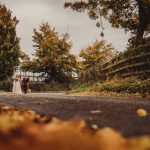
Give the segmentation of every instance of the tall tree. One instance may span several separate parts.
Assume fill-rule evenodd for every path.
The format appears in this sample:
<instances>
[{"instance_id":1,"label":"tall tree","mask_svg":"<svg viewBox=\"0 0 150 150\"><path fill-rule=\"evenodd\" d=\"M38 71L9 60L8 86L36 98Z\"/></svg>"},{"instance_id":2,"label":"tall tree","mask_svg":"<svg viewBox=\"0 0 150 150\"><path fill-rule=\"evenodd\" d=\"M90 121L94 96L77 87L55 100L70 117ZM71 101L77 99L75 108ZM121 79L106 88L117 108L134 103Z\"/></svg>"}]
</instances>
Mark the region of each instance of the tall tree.
<instances>
[{"instance_id":1,"label":"tall tree","mask_svg":"<svg viewBox=\"0 0 150 150\"><path fill-rule=\"evenodd\" d=\"M69 37L67 33L62 36L58 36L60 35L55 31L55 28L53 28L47 23L43 23L40 27L40 29L38 30L34 29L33 41L34 43L35 51L33 60L29 62L27 61L26 63L28 67L29 65L30 70L36 72L41 72L45 73L50 76L50 77L56 81L61 82L67 82L71 80L72 78L73 73L76 71L76 64L77 64L75 56L72 54L70 52L72 46L72 42L68 42ZM25 63L23 68L28 68L26 67L25 67Z\"/></svg>"},{"instance_id":2,"label":"tall tree","mask_svg":"<svg viewBox=\"0 0 150 150\"><path fill-rule=\"evenodd\" d=\"M136 47L142 40L145 31L149 32L150 30L150 0L80 0L82 1L67 2L64 4L65 8L69 7L74 10L80 12L88 11L87 12L89 17L94 20L99 19L100 19L100 22L97 23L98 28L99 27L101 26L103 31L102 18L102 16L111 23L112 27L125 29L125 31L130 31L134 36L136 33L135 43Z\"/></svg>"},{"instance_id":3,"label":"tall tree","mask_svg":"<svg viewBox=\"0 0 150 150\"><path fill-rule=\"evenodd\" d=\"M1 5L0 3L0 80L2 80L6 79L12 75L13 75L15 68L19 65L20 49L19 42L20 44L19 39L16 34L16 26L18 23L18 21L16 17L12 17L12 15L11 11L7 9L5 5Z\"/></svg>"},{"instance_id":4,"label":"tall tree","mask_svg":"<svg viewBox=\"0 0 150 150\"><path fill-rule=\"evenodd\" d=\"M86 48L82 50L81 51L79 55L80 56L82 60L81 60L79 65L82 70L87 69L94 66L98 63L102 64L110 60L115 56L117 55L117 51L113 48L111 44L106 42L106 41L103 40L101 41L96 40L96 41Z\"/></svg>"}]
</instances>

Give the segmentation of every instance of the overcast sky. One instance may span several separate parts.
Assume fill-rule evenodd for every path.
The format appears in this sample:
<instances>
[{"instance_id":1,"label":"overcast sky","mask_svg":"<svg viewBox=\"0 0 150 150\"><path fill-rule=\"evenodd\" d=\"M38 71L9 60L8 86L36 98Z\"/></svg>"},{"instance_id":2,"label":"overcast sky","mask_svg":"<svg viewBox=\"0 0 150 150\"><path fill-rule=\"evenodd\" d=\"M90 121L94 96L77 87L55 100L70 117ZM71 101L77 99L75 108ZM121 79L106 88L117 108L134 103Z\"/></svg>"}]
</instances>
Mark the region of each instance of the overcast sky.
<instances>
[{"instance_id":1,"label":"overcast sky","mask_svg":"<svg viewBox=\"0 0 150 150\"><path fill-rule=\"evenodd\" d=\"M72 51L74 54L78 54L82 48L86 47L97 39L101 39L100 34L100 29L96 27L95 22L95 21L90 20L86 14L74 12L70 9L65 9L64 10L63 5L66 0L0 0L2 3L6 4L6 5L20 21L17 27L17 33L20 38L21 36L21 49L31 55L34 51L33 47L32 46L32 42L33 28L38 28L41 23L44 22L49 22L50 25L55 27L57 32L59 32L60 35L65 32L68 31L70 35L70 39L73 43L73 46ZM108 41L112 43L115 48L119 51L121 51L125 50L127 42L127 38L128 38L125 34L123 30L113 29L108 22L105 22L104 25L105 29L104 34L105 32L105 36L103 39Z\"/></svg>"}]
</instances>

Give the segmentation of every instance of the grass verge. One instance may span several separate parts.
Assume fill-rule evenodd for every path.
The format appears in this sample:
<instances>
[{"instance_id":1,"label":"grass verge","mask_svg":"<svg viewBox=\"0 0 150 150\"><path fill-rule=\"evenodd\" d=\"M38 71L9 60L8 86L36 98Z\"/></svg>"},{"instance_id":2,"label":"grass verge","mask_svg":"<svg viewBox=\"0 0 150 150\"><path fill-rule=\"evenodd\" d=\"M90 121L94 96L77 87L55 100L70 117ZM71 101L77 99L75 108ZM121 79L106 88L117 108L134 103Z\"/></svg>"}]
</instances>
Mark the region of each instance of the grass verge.
<instances>
[{"instance_id":1,"label":"grass verge","mask_svg":"<svg viewBox=\"0 0 150 150\"><path fill-rule=\"evenodd\" d=\"M90 83L86 84L78 85L72 88L73 89L69 92L72 93L87 93L91 94L93 93L109 95L110 94L118 95L119 94L130 95L134 95L141 96L145 97L150 95L150 79L145 80L141 80L134 77L130 77L122 79L122 78L115 77L114 79L103 81L105 82L100 82L89 84Z\"/></svg>"}]
</instances>

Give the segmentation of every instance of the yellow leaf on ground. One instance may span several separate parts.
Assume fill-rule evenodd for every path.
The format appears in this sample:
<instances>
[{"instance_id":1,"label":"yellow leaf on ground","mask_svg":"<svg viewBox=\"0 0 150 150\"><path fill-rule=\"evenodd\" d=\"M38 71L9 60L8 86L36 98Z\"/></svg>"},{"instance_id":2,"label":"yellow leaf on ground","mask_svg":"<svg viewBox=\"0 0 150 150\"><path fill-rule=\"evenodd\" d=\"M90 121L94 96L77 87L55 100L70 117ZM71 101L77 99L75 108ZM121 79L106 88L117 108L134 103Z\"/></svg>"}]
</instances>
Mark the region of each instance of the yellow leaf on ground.
<instances>
[{"instance_id":1,"label":"yellow leaf on ground","mask_svg":"<svg viewBox=\"0 0 150 150\"><path fill-rule=\"evenodd\" d=\"M137 110L137 113L139 117L146 117L148 114L146 110L141 108Z\"/></svg>"}]
</instances>

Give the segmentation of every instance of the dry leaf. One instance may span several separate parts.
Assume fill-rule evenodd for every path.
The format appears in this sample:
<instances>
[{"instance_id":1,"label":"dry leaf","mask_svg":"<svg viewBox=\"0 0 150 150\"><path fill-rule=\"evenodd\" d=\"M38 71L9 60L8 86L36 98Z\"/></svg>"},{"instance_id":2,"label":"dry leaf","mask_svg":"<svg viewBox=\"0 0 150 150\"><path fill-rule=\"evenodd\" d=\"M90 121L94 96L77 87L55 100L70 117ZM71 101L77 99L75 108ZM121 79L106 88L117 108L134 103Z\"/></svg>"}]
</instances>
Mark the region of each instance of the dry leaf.
<instances>
[{"instance_id":1,"label":"dry leaf","mask_svg":"<svg viewBox=\"0 0 150 150\"><path fill-rule=\"evenodd\" d=\"M137 113L139 117L146 117L148 114L146 110L141 108L137 110Z\"/></svg>"}]
</instances>

